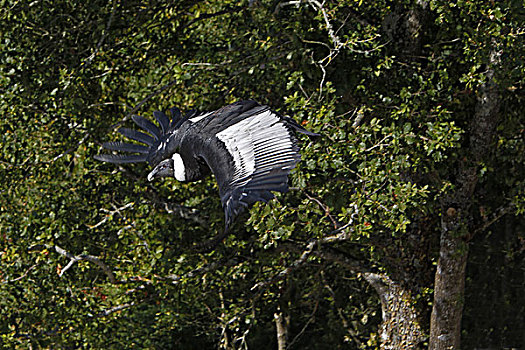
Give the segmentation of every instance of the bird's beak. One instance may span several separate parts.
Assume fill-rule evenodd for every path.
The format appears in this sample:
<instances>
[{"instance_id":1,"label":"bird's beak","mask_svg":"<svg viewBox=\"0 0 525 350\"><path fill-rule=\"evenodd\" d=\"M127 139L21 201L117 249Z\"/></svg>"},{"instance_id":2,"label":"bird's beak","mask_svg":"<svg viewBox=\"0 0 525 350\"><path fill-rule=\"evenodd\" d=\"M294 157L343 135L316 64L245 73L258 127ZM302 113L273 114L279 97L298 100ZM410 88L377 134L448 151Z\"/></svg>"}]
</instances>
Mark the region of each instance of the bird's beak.
<instances>
[{"instance_id":1,"label":"bird's beak","mask_svg":"<svg viewBox=\"0 0 525 350\"><path fill-rule=\"evenodd\" d=\"M153 169L149 174L148 173L147 180L151 182L152 181L153 181L157 172L157 169Z\"/></svg>"}]
</instances>

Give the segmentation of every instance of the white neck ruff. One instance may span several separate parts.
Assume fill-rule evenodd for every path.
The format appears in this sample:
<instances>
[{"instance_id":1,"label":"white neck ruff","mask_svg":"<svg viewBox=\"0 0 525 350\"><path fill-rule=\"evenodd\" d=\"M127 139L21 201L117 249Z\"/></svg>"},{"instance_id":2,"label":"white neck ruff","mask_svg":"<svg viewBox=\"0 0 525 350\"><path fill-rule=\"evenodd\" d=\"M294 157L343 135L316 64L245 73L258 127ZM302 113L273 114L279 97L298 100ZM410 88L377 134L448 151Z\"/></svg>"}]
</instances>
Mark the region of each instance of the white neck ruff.
<instances>
[{"instance_id":1,"label":"white neck ruff","mask_svg":"<svg viewBox=\"0 0 525 350\"><path fill-rule=\"evenodd\" d=\"M174 164L173 163L174 171L174 176L176 180L181 181L185 181L186 179L185 167L182 158L179 153L174 153L172 157Z\"/></svg>"}]
</instances>

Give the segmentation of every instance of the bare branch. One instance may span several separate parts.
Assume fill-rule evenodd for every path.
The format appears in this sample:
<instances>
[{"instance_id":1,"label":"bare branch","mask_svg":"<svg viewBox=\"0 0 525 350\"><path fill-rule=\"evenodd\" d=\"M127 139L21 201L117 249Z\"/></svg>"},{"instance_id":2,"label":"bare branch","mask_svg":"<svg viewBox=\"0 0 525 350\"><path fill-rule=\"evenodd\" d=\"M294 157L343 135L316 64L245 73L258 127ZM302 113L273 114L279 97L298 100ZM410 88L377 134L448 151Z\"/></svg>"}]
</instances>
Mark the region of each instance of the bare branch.
<instances>
[{"instance_id":1,"label":"bare branch","mask_svg":"<svg viewBox=\"0 0 525 350\"><path fill-rule=\"evenodd\" d=\"M134 202L131 202L123 206L112 211L110 211L106 209L101 209L101 211L106 211L108 214L104 217L105 218L96 224L91 226L90 225L86 225L90 228L88 229L94 229L102 225L111 217L115 214L118 213L120 214L120 211L132 207L134 204Z\"/></svg>"},{"instance_id":2,"label":"bare branch","mask_svg":"<svg viewBox=\"0 0 525 350\"><path fill-rule=\"evenodd\" d=\"M321 12L323 16L326 26L329 35L333 42L335 47L334 48L335 50L339 50L343 45L340 39L336 34L333 29L332 25L329 19L326 11L322 4L320 3L316 0L307 0L311 5L313 7Z\"/></svg>"},{"instance_id":3,"label":"bare branch","mask_svg":"<svg viewBox=\"0 0 525 350\"><path fill-rule=\"evenodd\" d=\"M117 306L106 310L96 315L98 317L102 317L110 315L112 313L123 310L127 308L131 307L135 305L135 302L130 302L132 303L128 303Z\"/></svg>"},{"instance_id":4,"label":"bare branch","mask_svg":"<svg viewBox=\"0 0 525 350\"><path fill-rule=\"evenodd\" d=\"M34 264L29 268L20 276L16 278L9 280L2 281L1 284L6 284L16 282L26 277L30 271L34 269L34 268L38 266L38 264Z\"/></svg>"},{"instance_id":5,"label":"bare branch","mask_svg":"<svg viewBox=\"0 0 525 350\"><path fill-rule=\"evenodd\" d=\"M319 102L322 98L323 88L326 76L326 70L324 65L320 64L319 65L320 70L321 68L322 74L322 78L319 87L319 95L318 100Z\"/></svg>"},{"instance_id":6,"label":"bare branch","mask_svg":"<svg viewBox=\"0 0 525 350\"><path fill-rule=\"evenodd\" d=\"M278 15L281 9L282 8L288 6L295 5L299 6L302 2L302 0L292 0L290 1L285 1L278 3L273 12L274 15Z\"/></svg>"},{"instance_id":7,"label":"bare branch","mask_svg":"<svg viewBox=\"0 0 525 350\"><path fill-rule=\"evenodd\" d=\"M116 1L113 1L113 5L111 14L106 25L106 27L102 36L97 44L97 45L94 52L86 59L86 61L85 65L88 66L91 64L94 58L99 51L105 40L109 32L110 27L114 18L116 7Z\"/></svg>"},{"instance_id":8,"label":"bare branch","mask_svg":"<svg viewBox=\"0 0 525 350\"><path fill-rule=\"evenodd\" d=\"M334 309L336 310L339 317L340 318L344 328L352 338L354 342L358 345L359 348L362 348L362 343L359 339L356 331L352 327L346 318L341 307L338 307L334 301ZM321 275L322 281L326 290L328 291L331 296L333 301L337 300L336 295L333 289L328 282L325 277L323 271L319 274Z\"/></svg>"},{"instance_id":9,"label":"bare branch","mask_svg":"<svg viewBox=\"0 0 525 350\"><path fill-rule=\"evenodd\" d=\"M260 291L269 286L283 279L291 273L296 270L304 264L310 256L318 240L311 240L308 244L299 258L297 259L290 265L267 281L256 283L251 289L252 291L256 290Z\"/></svg>"},{"instance_id":10,"label":"bare branch","mask_svg":"<svg viewBox=\"0 0 525 350\"><path fill-rule=\"evenodd\" d=\"M374 145L370 147L363 151L364 152L369 152L374 149L378 147L386 146L390 146L392 144L388 143L382 143L385 141L389 138L392 137L392 134L388 134L382 139Z\"/></svg>"},{"instance_id":11,"label":"bare branch","mask_svg":"<svg viewBox=\"0 0 525 350\"><path fill-rule=\"evenodd\" d=\"M240 261L236 256L232 258L219 260L195 269L188 272L181 276L177 275L169 275L164 277L156 276L158 278L162 280L171 280L174 285L178 284L187 279L196 277L196 276L204 274L208 272L213 271L221 267L232 266L238 263Z\"/></svg>"},{"instance_id":12,"label":"bare branch","mask_svg":"<svg viewBox=\"0 0 525 350\"><path fill-rule=\"evenodd\" d=\"M290 265L271 278L263 282L256 283L250 290L256 290L261 291L265 288L280 281L293 272L304 265L308 260L310 256L315 255L324 258L334 257L334 253L320 252L325 249L321 245L332 244L349 240L351 232L354 232L352 227L357 211L355 204L354 207L355 213L352 214L348 223L330 232L327 236L317 239L310 240L302 252L299 258L297 259ZM334 258L331 260L343 263L347 266L351 267L350 270L359 272L368 271L368 268L362 266L356 262L352 262L348 259L344 259L340 257L338 260ZM295 250L299 250L298 245L291 242L286 242L284 245ZM320 248L317 250L313 250L316 246Z\"/></svg>"},{"instance_id":13,"label":"bare branch","mask_svg":"<svg viewBox=\"0 0 525 350\"><path fill-rule=\"evenodd\" d=\"M318 309L319 303L317 299L314 306L314 308L307 321L301 330L292 340L287 346L286 348L289 349L299 340L306 330L309 325L314 321L315 315Z\"/></svg>"},{"instance_id":14,"label":"bare branch","mask_svg":"<svg viewBox=\"0 0 525 350\"><path fill-rule=\"evenodd\" d=\"M499 220L504 216L508 214L514 210L516 205L512 202L511 202L507 204L498 208L489 219L488 219L481 225L475 229L471 232L467 240L471 240L475 235L481 233L487 229L493 224Z\"/></svg>"},{"instance_id":15,"label":"bare branch","mask_svg":"<svg viewBox=\"0 0 525 350\"><path fill-rule=\"evenodd\" d=\"M91 262L95 264L101 268L105 273L108 277L109 281L113 284L122 283L116 279L113 273L109 267L105 263L95 256L84 254L77 256L70 253L60 247L55 245L54 248L57 253L71 259L67 266L63 269L61 271L59 274L60 277L76 262L83 260Z\"/></svg>"},{"instance_id":16,"label":"bare branch","mask_svg":"<svg viewBox=\"0 0 525 350\"><path fill-rule=\"evenodd\" d=\"M86 133L82 139L76 144L76 146L70 148L64 152L56 156L50 161L46 162L47 163L55 162L57 160L68 154L77 149L78 149L79 146L83 144L90 135L89 133Z\"/></svg>"},{"instance_id":17,"label":"bare branch","mask_svg":"<svg viewBox=\"0 0 525 350\"><path fill-rule=\"evenodd\" d=\"M309 242L303 250L300 257L294 261L294 262L267 281L256 283L250 290L261 290L281 280L305 264L311 255L315 254L314 248L323 244L335 243L347 240L348 239L352 230L344 231L354 223L352 218L349 223L331 232L328 236L318 239L309 240Z\"/></svg>"},{"instance_id":18,"label":"bare branch","mask_svg":"<svg viewBox=\"0 0 525 350\"><path fill-rule=\"evenodd\" d=\"M186 62L181 65L181 68L183 68L187 66L206 67L214 68L216 67L225 66L231 63L233 61L231 60L226 60L226 61L219 63L196 62Z\"/></svg>"},{"instance_id":19,"label":"bare branch","mask_svg":"<svg viewBox=\"0 0 525 350\"><path fill-rule=\"evenodd\" d=\"M309 193L305 191L304 193L309 200L313 201L319 205L321 209L325 212L325 216L326 216L332 221L332 225L333 223L335 229L339 228L339 223L333 217L330 212L330 208L318 199L308 194Z\"/></svg>"}]
</instances>

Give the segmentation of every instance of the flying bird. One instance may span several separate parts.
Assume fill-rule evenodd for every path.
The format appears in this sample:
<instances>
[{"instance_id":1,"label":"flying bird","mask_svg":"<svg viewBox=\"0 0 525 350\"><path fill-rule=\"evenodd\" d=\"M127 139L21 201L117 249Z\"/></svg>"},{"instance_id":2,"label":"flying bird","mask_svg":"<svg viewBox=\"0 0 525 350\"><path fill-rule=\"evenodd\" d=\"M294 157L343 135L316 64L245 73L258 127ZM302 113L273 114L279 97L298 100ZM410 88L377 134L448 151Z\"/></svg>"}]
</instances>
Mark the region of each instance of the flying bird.
<instances>
[{"instance_id":1,"label":"flying bird","mask_svg":"<svg viewBox=\"0 0 525 350\"><path fill-rule=\"evenodd\" d=\"M153 112L159 126L140 116L134 115L131 119L146 132L121 127L118 132L129 139L142 143L109 142L103 143L104 148L113 151L129 152L131 154L102 154L94 156L96 160L117 164L143 162L148 162L154 169L146 176L149 181L164 177L172 177L181 182L197 181L212 172L216 179L225 216L225 233L239 214L257 201L266 202L275 197L271 191L284 192L288 190L288 175L301 159L295 131L311 136L319 135L306 130L289 117L283 116L273 111L268 107L249 100L236 102L211 112L202 112L190 111L183 116L178 108L170 108L171 119L162 112Z\"/></svg>"}]
</instances>

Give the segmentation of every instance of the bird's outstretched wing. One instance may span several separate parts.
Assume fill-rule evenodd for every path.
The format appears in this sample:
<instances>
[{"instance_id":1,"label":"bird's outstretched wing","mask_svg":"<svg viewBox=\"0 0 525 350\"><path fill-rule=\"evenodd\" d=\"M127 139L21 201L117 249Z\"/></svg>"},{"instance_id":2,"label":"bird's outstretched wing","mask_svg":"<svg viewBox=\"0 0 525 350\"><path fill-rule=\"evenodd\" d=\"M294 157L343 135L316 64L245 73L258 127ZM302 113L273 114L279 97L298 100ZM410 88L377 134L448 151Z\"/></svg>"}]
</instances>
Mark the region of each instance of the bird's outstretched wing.
<instances>
[{"instance_id":1,"label":"bird's outstretched wing","mask_svg":"<svg viewBox=\"0 0 525 350\"><path fill-rule=\"evenodd\" d=\"M199 142L192 142L193 152L204 159L214 174L218 183L221 199L225 214L226 230L232 224L234 219L244 209L250 206L257 201L266 202L274 197L271 191L284 192L288 190L288 176L291 171L301 159L294 131L312 135L317 135L306 130L289 118L284 117L273 111L252 101L241 101L210 113L200 119L195 118L195 128L203 145L199 148ZM181 150L186 143L182 141Z\"/></svg>"},{"instance_id":2,"label":"bird's outstretched wing","mask_svg":"<svg viewBox=\"0 0 525 350\"><path fill-rule=\"evenodd\" d=\"M171 108L171 119L162 112L157 111L153 113L159 125L157 125L145 118L137 115L132 115L132 120L147 133L127 128L120 128L118 132L131 140L139 142L143 144L119 142L106 142L102 144L106 150L134 153L136 154L102 154L93 156L96 160L117 164L128 163L147 162L151 165L155 165L162 160L172 155L175 150L180 146L180 138L183 133L179 132L183 124L187 121L190 114L182 116L180 110L176 108Z\"/></svg>"}]
</instances>

